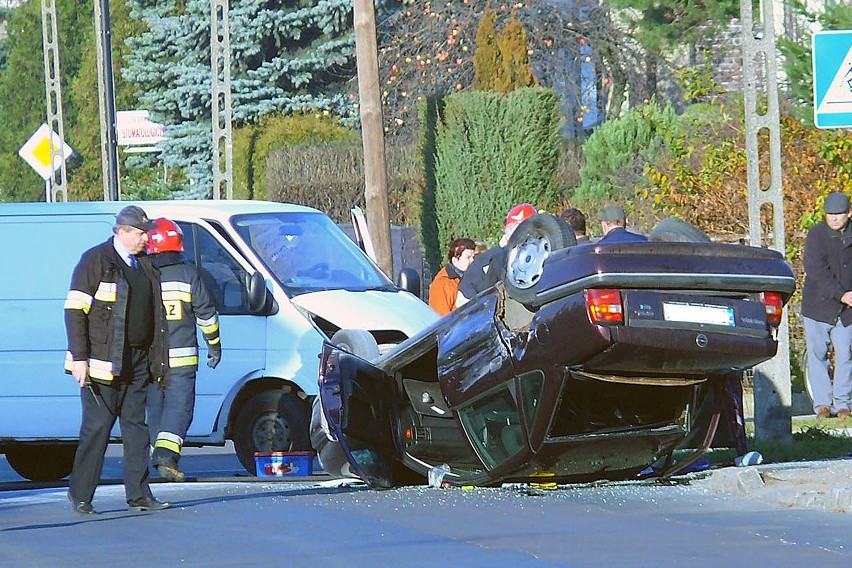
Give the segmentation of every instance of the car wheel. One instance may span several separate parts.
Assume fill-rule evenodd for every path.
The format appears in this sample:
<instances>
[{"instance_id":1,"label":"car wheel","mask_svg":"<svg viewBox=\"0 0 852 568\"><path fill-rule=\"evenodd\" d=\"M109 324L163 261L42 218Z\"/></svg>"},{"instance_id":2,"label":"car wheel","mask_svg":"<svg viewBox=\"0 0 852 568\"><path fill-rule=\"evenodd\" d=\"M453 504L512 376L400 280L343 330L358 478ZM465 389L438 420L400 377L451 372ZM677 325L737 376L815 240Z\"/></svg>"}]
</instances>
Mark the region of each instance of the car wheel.
<instances>
[{"instance_id":1,"label":"car wheel","mask_svg":"<svg viewBox=\"0 0 852 568\"><path fill-rule=\"evenodd\" d=\"M538 214L527 219L518 226L507 243L507 266L504 284L509 296L529 309L539 308L536 295L545 260L555 251L575 245L576 239L572 230L563 220L548 214Z\"/></svg>"},{"instance_id":2,"label":"car wheel","mask_svg":"<svg viewBox=\"0 0 852 568\"><path fill-rule=\"evenodd\" d=\"M368 331L361 329L341 329L334 334L330 341L335 346L367 361L371 361L377 358L380 354L378 345L373 335Z\"/></svg>"},{"instance_id":3,"label":"car wheel","mask_svg":"<svg viewBox=\"0 0 852 568\"><path fill-rule=\"evenodd\" d=\"M29 480L43 482L56 481L65 477L71 473L77 446L73 444L39 445L32 444L21 444L7 448L5 453L7 461L13 470L21 476Z\"/></svg>"},{"instance_id":4,"label":"car wheel","mask_svg":"<svg viewBox=\"0 0 852 568\"><path fill-rule=\"evenodd\" d=\"M649 235L649 240L661 242L711 242L711 239L702 230L688 222L675 218L667 218L658 222Z\"/></svg>"},{"instance_id":5,"label":"car wheel","mask_svg":"<svg viewBox=\"0 0 852 568\"><path fill-rule=\"evenodd\" d=\"M306 402L293 394L284 390L270 390L256 394L245 404L238 414L234 432L233 441L238 459L248 472L255 474L255 452L281 452L310 450L309 431L309 410Z\"/></svg>"}]
</instances>

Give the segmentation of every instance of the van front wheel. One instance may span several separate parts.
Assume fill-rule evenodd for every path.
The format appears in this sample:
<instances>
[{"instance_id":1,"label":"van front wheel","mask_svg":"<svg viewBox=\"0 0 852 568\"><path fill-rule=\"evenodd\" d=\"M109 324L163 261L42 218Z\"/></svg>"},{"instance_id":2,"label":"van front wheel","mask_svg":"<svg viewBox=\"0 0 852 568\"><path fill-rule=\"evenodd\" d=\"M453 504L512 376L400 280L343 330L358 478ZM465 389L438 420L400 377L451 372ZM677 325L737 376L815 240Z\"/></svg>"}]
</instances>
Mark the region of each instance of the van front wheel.
<instances>
[{"instance_id":1,"label":"van front wheel","mask_svg":"<svg viewBox=\"0 0 852 568\"><path fill-rule=\"evenodd\" d=\"M271 390L256 394L245 404L238 414L235 426L233 440L237 457L248 473L256 474L255 452L281 452L310 450L309 428L310 416L307 403L290 392L283 390Z\"/></svg>"},{"instance_id":2,"label":"van front wheel","mask_svg":"<svg viewBox=\"0 0 852 568\"><path fill-rule=\"evenodd\" d=\"M6 458L13 470L21 476L30 480L43 482L56 481L69 475L72 470L76 448L76 444L20 444L12 447L8 447L5 452Z\"/></svg>"}]
</instances>

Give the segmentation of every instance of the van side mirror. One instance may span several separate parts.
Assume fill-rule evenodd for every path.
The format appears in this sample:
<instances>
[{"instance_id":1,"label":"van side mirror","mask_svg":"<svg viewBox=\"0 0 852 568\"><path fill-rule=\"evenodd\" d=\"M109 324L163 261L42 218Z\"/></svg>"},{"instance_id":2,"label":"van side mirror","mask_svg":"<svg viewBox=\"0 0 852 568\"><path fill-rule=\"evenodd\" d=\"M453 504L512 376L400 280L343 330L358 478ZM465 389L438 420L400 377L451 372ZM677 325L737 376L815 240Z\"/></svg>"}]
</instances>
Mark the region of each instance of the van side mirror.
<instances>
[{"instance_id":1,"label":"van side mirror","mask_svg":"<svg viewBox=\"0 0 852 568\"><path fill-rule=\"evenodd\" d=\"M249 277L248 294L249 305L252 312L256 314L264 314L268 307L268 295L265 281L259 272L255 272Z\"/></svg>"},{"instance_id":2,"label":"van side mirror","mask_svg":"<svg viewBox=\"0 0 852 568\"><path fill-rule=\"evenodd\" d=\"M403 268L400 272L397 285L400 288L409 292L418 297L420 297L421 287L420 277L417 271L412 268Z\"/></svg>"}]
</instances>

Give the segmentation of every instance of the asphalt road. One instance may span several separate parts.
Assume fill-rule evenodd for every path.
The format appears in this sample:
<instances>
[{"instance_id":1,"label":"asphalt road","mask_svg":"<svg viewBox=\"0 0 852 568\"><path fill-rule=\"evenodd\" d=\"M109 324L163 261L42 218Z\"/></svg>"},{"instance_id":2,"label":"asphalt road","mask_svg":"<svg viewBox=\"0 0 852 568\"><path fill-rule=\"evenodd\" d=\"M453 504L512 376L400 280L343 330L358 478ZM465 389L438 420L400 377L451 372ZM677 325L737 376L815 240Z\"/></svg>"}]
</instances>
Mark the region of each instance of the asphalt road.
<instances>
[{"instance_id":1,"label":"asphalt road","mask_svg":"<svg viewBox=\"0 0 852 568\"><path fill-rule=\"evenodd\" d=\"M235 454L232 443L228 442L225 447L184 448L180 466L192 478L231 478L248 477L249 473L242 467ZM108 447L101 479L107 482L116 482L121 480L123 475L122 448L120 444L110 444ZM0 491L11 488L15 489L33 485L25 483L28 481L21 477L8 465L4 455L0 454Z\"/></svg>"},{"instance_id":2,"label":"asphalt road","mask_svg":"<svg viewBox=\"0 0 852 568\"><path fill-rule=\"evenodd\" d=\"M852 514L796 506L712 488L713 477L695 473L669 485L643 482L572 485L550 490L531 488L438 489L418 486L378 492L359 484L335 487L326 476L294 481L248 478L227 448L194 449L181 463L197 482L152 484L155 496L174 505L163 512L134 514L126 510L122 484L105 482L98 488L93 504L102 514L89 518L71 512L62 486L38 487L6 480L0 492L0 566L267 566L271 565L422 566L629 566L757 564L784 566L848 563L852 558ZM119 448L111 448L104 477L120 472ZM749 481L744 468L735 471L739 482L724 484L729 490ZM800 480L826 478L817 463ZM845 461L831 465L844 481L851 462Z\"/></svg>"}]
</instances>

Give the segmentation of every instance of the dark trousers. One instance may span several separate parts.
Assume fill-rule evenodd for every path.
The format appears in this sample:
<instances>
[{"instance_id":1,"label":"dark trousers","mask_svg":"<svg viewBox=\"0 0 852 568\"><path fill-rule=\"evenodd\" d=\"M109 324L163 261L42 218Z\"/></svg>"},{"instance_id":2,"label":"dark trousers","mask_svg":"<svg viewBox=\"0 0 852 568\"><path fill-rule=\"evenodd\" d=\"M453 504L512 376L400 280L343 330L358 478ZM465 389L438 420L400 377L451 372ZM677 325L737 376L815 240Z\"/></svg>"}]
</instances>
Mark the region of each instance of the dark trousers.
<instances>
[{"instance_id":1,"label":"dark trousers","mask_svg":"<svg viewBox=\"0 0 852 568\"><path fill-rule=\"evenodd\" d=\"M130 349L125 354L123 371L110 385L90 382L91 387L81 388L82 416L79 440L69 486L69 490L74 500L91 502L100 477L111 429L118 417L123 441L124 482L127 501L151 496L148 481L148 456L149 440L145 420L145 407L146 387L149 381L148 359L146 350Z\"/></svg>"},{"instance_id":2,"label":"dark trousers","mask_svg":"<svg viewBox=\"0 0 852 568\"><path fill-rule=\"evenodd\" d=\"M156 383L149 384L147 398L147 411L150 439L154 449L154 464L158 466L160 458L168 459L167 464L176 465L185 436L193 417L196 373L194 367L186 369L177 368L171 370L167 389Z\"/></svg>"}]
</instances>

